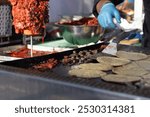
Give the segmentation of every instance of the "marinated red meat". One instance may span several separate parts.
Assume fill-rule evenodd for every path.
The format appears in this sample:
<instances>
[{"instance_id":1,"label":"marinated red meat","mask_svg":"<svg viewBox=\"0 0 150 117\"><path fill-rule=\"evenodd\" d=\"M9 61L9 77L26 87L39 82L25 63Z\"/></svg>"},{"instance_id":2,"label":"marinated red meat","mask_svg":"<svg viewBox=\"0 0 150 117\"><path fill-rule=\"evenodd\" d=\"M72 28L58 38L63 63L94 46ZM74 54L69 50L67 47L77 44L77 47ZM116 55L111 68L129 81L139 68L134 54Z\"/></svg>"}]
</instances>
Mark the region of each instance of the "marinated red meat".
<instances>
[{"instance_id":1,"label":"marinated red meat","mask_svg":"<svg viewBox=\"0 0 150 117\"><path fill-rule=\"evenodd\" d=\"M15 5L16 5L18 0L11 0L11 4L14 6ZM10 1L10 0L9 0L9 1Z\"/></svg>"},{"instance_id":2,"label":"marinated red meat","mask_svg":"<svg viewBox=\"0 0 150 117\"><path fill-rule=\"evenodd\" d=\"M20 49L19 49L15 51L10 52L9 55L13 57L26 58L32 57L31 56L30 54L31 50L26 48L22 48ZM37 51L33 50L33 56L39 56L51 54L57 52L55 51L51 52L45 51Z\"/></svg>"},{"instance_id":3,"label":"marinated red meat","mask_svg":"<svg viewBox=\"0 0 150 117\"><path fill-rule=\"evenodd\" d=\"M41 34L43 30L43 27L45 23L48 23L48 0L8 0L11 2L12 8L13 24L15 28L16 33L21 33L27 35L34 35Z\"/></svg>"},{"instance_id":4,"label":"marinated red meat","mask_svg":"<svg viewBox=\"0 0 150 117\"><path fill-rule=\"evenodd\" d=\"M72 25L84 25L91 26L98 25L98 21L97 18L93 17L94 18L87 18L85 17L79 20L69 22L71 21L67 22L65 22L59 24Z\"/></svg>"},{"instance_id":5,"label":"marinated red meat","mask_svg":"<svg viewBox=\"0 0 150 117\"><path fill-rule=\"evenodd\" d=\"M87 21L86 25L91 26L95 25L99 25L97 18L91 18L91 19Z\"/></svg>"},{"instance_id":6,"label":"marinated red meat","mask_svg":"<svg viewBox=\"0 0 150 117\"><path fill-rule=\"evenodd\" d=\"M41 71L54 68L57 64L59 62L57 60L52 58L53 59L47 59L49 60L45 61L44 62L33 66L34 69L43 70Z\"/></svg>"}]
</instances>

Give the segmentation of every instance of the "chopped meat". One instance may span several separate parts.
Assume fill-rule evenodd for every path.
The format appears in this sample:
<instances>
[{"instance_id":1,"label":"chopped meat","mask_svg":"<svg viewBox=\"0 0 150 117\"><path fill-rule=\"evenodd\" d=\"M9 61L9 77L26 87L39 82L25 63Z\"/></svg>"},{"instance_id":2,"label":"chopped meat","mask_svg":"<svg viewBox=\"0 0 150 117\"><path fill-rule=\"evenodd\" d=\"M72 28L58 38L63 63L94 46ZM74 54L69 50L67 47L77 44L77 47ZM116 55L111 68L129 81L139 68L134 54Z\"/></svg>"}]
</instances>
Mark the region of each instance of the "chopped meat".
<instances>
[{"instance_id":1,"label":"chopped meat","mask_svg":"<svg viewBox=\"0 0 150 117\"><path fill-rule=\"evenodd\" d=\"M97 18L94 18L96 17L90 18L85 17L79 20L66 22L61 23L59 24L72 25L84 25L91 26L98 25L98 21Z\"/></svg>"},{"instance_id":2,"label":"chopped meat","mask_svg":"<svg viewBox=\"0 0 150 117\"><path fill-rule=\"evenodd\" d=\"M34 35L41 34L43 32L43 28L44 24L48 22L48 0L8 0L11 2L12 8L13 24L15 28L16 33L21 33L23 34L27 32L28 32L30 36L31 34Z\"/></svg>"},{"instance_id":3,"label":"chopped meat","mask_svg":"<svg viewBox=\"0 0 150 117\"><path fill-rule=\"evenodd\" d=\"M104 45L101 46L96 49L92 50L83 50L78 52L74 51L73 52L73 53L68 56L64 56L64 57L61 62L62 62L63 65L70 65L68 66L72 65L84 63L88 63L92 61L94 59L90 59L93 57L97 55L98 55L98 53L102 51L106 46L107 45L102 46Z\"/></svg>"},{"instance_id":4,"label":"chopped meat","mask_svg":"<svg viewBox=\"0 0 150 117\"><path fill-rule=\"evenodd\" d=\"M57 60L52 58L53 59L47 59L49 60L45 61L44 62L33 66L34 69L43 70L51 69L55 67L57 65L58 61Z\"/></svg>"},{"instance_id":5,"label":"chopped meat","mask_svg":"<svg viewBox=\"0 0 150 117\"><path fill-rule=\"evenodd\" d=\"M15 51L10 52L9 55L13 57L26 58L32 57L31 56L30 54L31 50L26 48L22 48L20 49L19 49ZM33 56L39 56L51 54L56 52L55 51L51 52L45 51L37 51L33 50Z\"/></svg>"}]
</instances>

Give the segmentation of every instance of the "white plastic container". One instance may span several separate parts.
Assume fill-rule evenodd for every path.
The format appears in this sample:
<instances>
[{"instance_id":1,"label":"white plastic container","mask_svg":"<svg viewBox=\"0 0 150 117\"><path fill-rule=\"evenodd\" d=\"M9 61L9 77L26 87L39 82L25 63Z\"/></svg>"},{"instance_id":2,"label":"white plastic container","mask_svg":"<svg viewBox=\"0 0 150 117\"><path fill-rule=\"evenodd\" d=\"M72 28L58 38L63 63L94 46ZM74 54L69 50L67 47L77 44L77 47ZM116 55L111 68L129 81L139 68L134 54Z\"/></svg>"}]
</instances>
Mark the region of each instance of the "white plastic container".
<instances>
[{"instance_id":1,"label":"white plastic container","mask_svg":"<svg viewBox=\"0 0 150 117\"><path fill-rule=\"evenodd\" d=\"M143 27L143 17L144 19L143 10L143 0L135 0L134 3L134 23L136 24L137 28L141 29L142 31Z\"/></svg>"}]
</instances>

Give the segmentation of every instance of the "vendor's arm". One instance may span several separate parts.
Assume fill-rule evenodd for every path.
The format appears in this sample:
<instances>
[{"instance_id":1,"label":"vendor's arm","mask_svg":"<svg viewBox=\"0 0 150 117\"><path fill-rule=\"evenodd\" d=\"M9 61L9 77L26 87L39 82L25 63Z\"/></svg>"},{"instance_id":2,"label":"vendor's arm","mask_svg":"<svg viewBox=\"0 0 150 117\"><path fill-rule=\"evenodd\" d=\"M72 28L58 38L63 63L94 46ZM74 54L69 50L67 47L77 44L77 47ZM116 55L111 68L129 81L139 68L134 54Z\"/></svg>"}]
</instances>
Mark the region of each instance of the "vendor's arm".
<instances>
[{"instance_id":1,"label":"vendor's arm","mask_svg":"<svg viewBox=\"0 0 150 117\"><path fill-rule=\"evenodd\" d=\"M99 24L104 28L115 28L115 24L113 23L113 19L114 17L119 24L120 22L120 15L118 11L115 6L116 5L124 1L125 0L98 0L98 1L95 5L93 11L94 15L98 18Z\"/></svg>"}]
</instances>

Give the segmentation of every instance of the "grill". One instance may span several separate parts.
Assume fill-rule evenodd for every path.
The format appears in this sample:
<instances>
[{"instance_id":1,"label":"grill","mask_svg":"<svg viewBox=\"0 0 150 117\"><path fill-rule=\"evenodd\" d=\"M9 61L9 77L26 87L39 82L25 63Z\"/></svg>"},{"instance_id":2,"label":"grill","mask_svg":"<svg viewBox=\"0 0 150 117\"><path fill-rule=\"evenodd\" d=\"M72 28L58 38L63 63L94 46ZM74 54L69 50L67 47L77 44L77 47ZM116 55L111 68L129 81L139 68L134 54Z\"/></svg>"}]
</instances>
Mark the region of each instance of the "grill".
<instances>
[{"instance_id":1,"label":"grill","mask_svg":"<svg viewBox=\"0 0 150 117\"><path fill-rule=\"evenodd\" d=\"M36 70L30 69L29 68L36 64L41 63L39 62L45 61L51 58L54 58L60 60L66 55L69 55L73 53L73 50L62 52L43 56L24 59L12 61L1 63L0 69L3 70L11 72L11 73L15 71L15 75L17 73L21 75L20 77L26 77L35 81L39 83L36 84L39 85L44 82L52 86L48 93L45 89L44 94L36 95L38 99L42 96L42 98L49 98L50 94L49 93L52 92L51 97L54 93L55 95L53 99L57 99L56 97L62 98L65 99L149 99L150 97L150 88L146 87L143 87L139 85L135 85L131 83L125 84L121 84L105 82L99 79L84 79L71 77L67 75L67 72L68 66L64 66L60 64L54 68L54 69L42 72ZM142 52L148 54L150 53L150 50L146 48L137 47L129 46L125 46L119 45L117 50L133 51ZM94 45L77 49L74 50L78 52L84 50L94 49L98 48L103 45L108 45L106 44L96 44L98 45ZM31 95L27 98L32 99ZM50 91L55 89L55 92Z\"/></svg>"}]
</instances>

